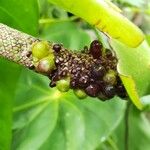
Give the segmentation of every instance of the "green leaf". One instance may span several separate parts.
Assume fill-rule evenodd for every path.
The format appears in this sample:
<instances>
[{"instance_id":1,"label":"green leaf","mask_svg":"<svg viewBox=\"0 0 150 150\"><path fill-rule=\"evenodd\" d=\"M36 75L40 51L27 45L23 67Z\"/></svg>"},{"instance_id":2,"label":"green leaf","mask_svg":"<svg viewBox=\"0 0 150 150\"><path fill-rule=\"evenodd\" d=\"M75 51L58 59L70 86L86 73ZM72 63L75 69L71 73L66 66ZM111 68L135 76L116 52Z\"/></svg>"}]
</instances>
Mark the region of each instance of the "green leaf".
<instances>
[{"instance_id":1,"label":"green leaf","mask_svg":"<svg viewBox=\"0 0 150 150\"><path fill-rule=\"evenodd\" d=\"M148 46L147 42L143 42L139 47L135 48L130 48L116 41L111 41L112 45L116 53L119 60L118 69L119 73L124 76L127 76L128 78L123 80L124 83L130 97L130 98L133 102L138 108L142 108L141 103L138 97L149 94L150 92L150 51L149 44Z\"/></svg>"},{"instance_id":2,"label":"green leaf","mask_svg":"<svg viewBox=\"0 0 150 150\"><path fill-rule=\"evenodd\" d=\"M0 149L3 150L9 150L10 148L11 140L11 136L12 118L12 112L13 102L15 91L16 90L14 90L18 80L18 78L15 78L19 76L20 70L21 68L17 65L13 63L11 63L5 60L1 59L0 60Z\"/></svg>"},{"instance_id":3,"label":"green leaf","mask_svg":"<svg viewBox=\"0 0 150 150\"><path fill-rule=\"evenodd\" d=\"M85 31L78 27L75 23L71 22L68 22L63 21L59 22L53 23L48 26L44 28L42 33L41 38L58 43L63 43L64 47L69 48L73 50L78 48L78 50L82 48L86 45L90 45L89 44L91 40L90 35L88 35Z\"/></svg>"},{"instance_id":4,"label":"green leaf","mask_svg":"<svg viewBox=\"0 0 150 150\"><path fill-rule=\"evenodd\" d=\"M132 47L136 47L137 46L143 41L144 37L143 33L137 27L121 14L119 8L118 8L110 2L106 0L101 1L93 0L84 0L80 1L72 0L49 0L49 2L51 2L63 8L68 11L73 13L78 16L82 18L102 31L108 34L112 37Z\"/></svg>"},{"instance_id":5,"label":"green leaf","mask_svg":"<svg viewBox=\"0 0 150 150\"><path fill-rule=\"evenodd\" d=\"M125 102L116 97L110 101L105 102L105 103L93 98L88 98L85 100L80 100L74 95L72 91L65 93L61 93L55 88L50 88L48 85L50 80L40 75L24 70L21 77L17 88L16 95L15 105L14 110L13 141L13 145L12 149L24 150L29 149L40 149L49 150L47 149L56 150L64 150L68 149L73 150L88 150L95 149L99 143L100 143L109 136L112 131L116 128L122 117L124 112L124 106Z\"/></svg>"},{"instance_id":6,"label":"green leaf","mask_svg":"<svg viewBox=\"0 0 150 150\"><path fill-rule=\"evenodd\" d=\"M129 150L149 150L150 145L149 140L150 142L150 123L146 117L145 118L145 114L140 112L134 108L134 109L131 107L132 110L130 111L129 116L129 146ZM123 149L124 145L124 134L119 134L122 133L125 127L124 121L123 119L121 123L115 131L114 134L114 140L119 148L119 149Z\"/></svg>"},{"instance_id":7,"label":"green leaf","mask_svg":"<svg viewBox=\"0 0 150 150\"><path fill-rule=\"evenodd\" d=\"M1 130L0 139L0 149L4 150L8 150L10 149L12 133L11 131L12 125L12 111L14 96L16 88L17 82L18 84L18 79L22 68L15 64L11 62L9 62L1 58L0 59L0 132ZM0 3L0 22L4 23L10 26L28 33L33 35L37 35L38 23L38 12L37 1L35 0L29 0L25 1L21 0L17 1L18 0L1 0Z\"/></svg>"},{"instance_id":8,"label":"green leaf","mask_svg":"<svg viewBox=\"0 0 150 150\"><path fill-rule=\"evenodd\" d=\"M27 1L21 0L0 0L0 22L8 25L22 31L32 35L37 35L38 31L38 17L39 19L38 5L37 0L25 0Z\"/></svg>"},{"instance_id":9,"label":"green leaf","mask_svg":"<svg viewBox=\"0 0 150 150\"><path fill-rule=\"evenodd\" d=\"M150 111L150 95L145 95L147 96L143 96L141 99L144 106L144 111Z\"/></svg>"},{"instance_id":10,"label":"green leaf","mask_svg":"<svg viewBox=\"0 0 150 150\"><path fill-rule=\"evenodd\" d=\"M136 85L132 77L130 76L128 76L120 75L121 79L123 83L130 98L137 108L142 109L143 107L143 105L140 100L139 96L137 92Z\"/></svg>"},{"instance_id":11,"label":"green leaf","mask_svg":"<svg viewBox=\"0 0 150 150\"><path fill-rule=\"evenodd\" d=\"M146 39L149 45L150 45L150 35L146 35Z\"/></svg>"}]
</instances>

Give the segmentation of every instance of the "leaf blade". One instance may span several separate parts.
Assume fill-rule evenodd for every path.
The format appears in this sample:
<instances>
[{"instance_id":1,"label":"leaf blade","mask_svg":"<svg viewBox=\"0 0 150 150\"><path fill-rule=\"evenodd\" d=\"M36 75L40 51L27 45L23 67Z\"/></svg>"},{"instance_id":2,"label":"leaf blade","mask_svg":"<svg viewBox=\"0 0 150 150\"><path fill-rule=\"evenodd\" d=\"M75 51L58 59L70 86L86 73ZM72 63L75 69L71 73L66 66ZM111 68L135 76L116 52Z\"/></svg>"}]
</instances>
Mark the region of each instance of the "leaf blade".
<instances>
[{"instance_id":1,"label":"leaf blade","mask_svg":"<svg viewBox=\"0 0 150 150\"><path fill-rule=\"evenodd\" d=\"M82 18L91 24L95 26L102 31L107 33L108 34L112 37L115 38L131 47L136 47L144 40L144 36L141 30L132 23L119 12L118 13L118 8L116 11L116 6L112 7L113 5L112 3L110 6L110 2L99 0L100 1L94 0L84 0L80 1L72 0L48 0L51 2L61 7L62 7L68 11L73 13L78 16Z\"/></svg>"}]
</instances>

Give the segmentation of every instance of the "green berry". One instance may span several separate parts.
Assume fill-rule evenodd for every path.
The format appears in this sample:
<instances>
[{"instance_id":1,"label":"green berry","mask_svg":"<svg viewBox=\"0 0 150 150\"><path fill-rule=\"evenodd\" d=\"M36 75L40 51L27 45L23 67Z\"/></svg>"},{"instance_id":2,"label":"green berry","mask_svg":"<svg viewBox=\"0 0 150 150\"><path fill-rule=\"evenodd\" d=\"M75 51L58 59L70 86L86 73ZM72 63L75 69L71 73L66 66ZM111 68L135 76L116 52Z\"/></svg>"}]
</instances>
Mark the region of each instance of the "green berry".
<instances>
[{"instance_id":1,"label":"green berry","mask_svg":"<svg viewBox=\"0 0 150 150\"><path fill-rule=\"evenodd\" d=\"M46 57L42 59L38 62L37 68L37 72L38 71L42 73L49 73L56 68L54 59L54 55L50 54L49 53L48 57Z\"/></svg>"},{"instance_id":2,"label":"green berry","mask_svg":"<svg viewBox=\"0 0 150 150\"><path fill-rule=\"evenodd\" d=\"M58 81L57 80L56 85L57 89L62 92L67 92L70 88L70 83L69 79L62 79Z\"/></svg>"},{"instance_id":3,"label":"green berry","mask_svg":"<svg viewBox=\"0 0 150 150\"><path fill-rule=\"evenodd\" d=\"M40 59L44 58L45 57L49 54L49 47L48 42L44 41L40 41L40 42L35 43L32 48L32 53L33 57Z\"/></svg>"},{"instance_id":4,"label":"green berry","mask_svg":"<svg viewBox=\"0 0 150 150\"><path fill-rule=\"evenodd\" d=\"M107 74L106 72L106 74L103 78L104 81L112 85L116 84L116 72L112 70L109 70Z\"/></svg>"},{"instance_id":5,"label":"green berry","mask_svg":"<svg viewBox=\"0 0 150 150\"><path fill-rule=\"evenodd\" d=\"M87 97L87 94L83 91L85 90L79 89L75 89L74 92L76 96L80 99L83 99Z\"/></svg>"}]
</instances>

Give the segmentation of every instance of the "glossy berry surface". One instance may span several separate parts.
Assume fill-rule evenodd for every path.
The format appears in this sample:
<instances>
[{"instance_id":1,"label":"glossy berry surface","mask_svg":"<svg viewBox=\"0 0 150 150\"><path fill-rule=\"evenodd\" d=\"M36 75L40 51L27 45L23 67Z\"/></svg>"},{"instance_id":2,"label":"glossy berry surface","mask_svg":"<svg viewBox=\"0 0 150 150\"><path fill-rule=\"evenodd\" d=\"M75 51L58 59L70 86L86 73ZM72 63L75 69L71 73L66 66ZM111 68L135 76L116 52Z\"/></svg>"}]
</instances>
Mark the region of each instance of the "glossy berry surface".
<instances>
[{"instance_id":1,"label":"glossy berry surface","mask_svg":"<svg viewBox=\"0 0 150 150\"><path fill-rule=\"evenodd\" d=\"M35 43L32 48L32 53L33 57L38 58L36 59L41 59L47 56L49 52L49 47L48 43L44 41L40 41L40 42Z\"/></svg>"},{"instance_id":2,"label":"glossy berry surface","mask_svg":"<svg viewBox=\"0 0 150 150\"><path fill-rule=\"evenodd\" d=\"M96 84L92 84L88 86L85 90L85 91L87 94L88 95L92 97L96 97L98 95L99 91L99 86Z\"/></svg>"},{"instance_id":3,"label":"glossy berry surface","mask_svg":"<svg viewBox=\"0 0 150 150\"><path fill-rule=\"evenodd\" d=\"M102 54L102 44L99 42L101 41L95 40L91 43L89 52L93 57L94 58L99 58Z\"/></svg>"},{"instance_id":4,"label":"glossy berry surface","mask_svg":"<svg viewBox=\"0 0 150 150\"><path fill-rule=\"evenodd\" d=\"M54 44L53 46L53 50L58 53L61 49L62 48L61 44Z\"/></svg>"},{"instance_id":5,"label":"glossy berry surface","mask_svg":"<svg viewBox=\"0 0 150 150\"><path fill-rule=\"evenodd\" d=\"M116 95L121 97L123 98L127 97L126 91L125 90L122 84L119 76L117 70L117 59L114 54L112 54L111 50L107 50L107 53L102 55L102 49L105 49L104 48L100 42L96 40L94 40L91 44L89 50L87 46L85 51L80 52L82 53L70 51L62 47L64 46L57 44L55 44L51 47L54 51L54 57L55 69L51 72L49 73L49 77L51 80L50 87L54 87L56 86L60 91L65 92L69 90L69 89L73 89L74 93L79 98L85 97L82 95L86 95L92 97L96 97L100 99L101 100L108 100L112 98ZM63 80L67 78L69 78L69 80Z\"/></svg>"}]
</instances>

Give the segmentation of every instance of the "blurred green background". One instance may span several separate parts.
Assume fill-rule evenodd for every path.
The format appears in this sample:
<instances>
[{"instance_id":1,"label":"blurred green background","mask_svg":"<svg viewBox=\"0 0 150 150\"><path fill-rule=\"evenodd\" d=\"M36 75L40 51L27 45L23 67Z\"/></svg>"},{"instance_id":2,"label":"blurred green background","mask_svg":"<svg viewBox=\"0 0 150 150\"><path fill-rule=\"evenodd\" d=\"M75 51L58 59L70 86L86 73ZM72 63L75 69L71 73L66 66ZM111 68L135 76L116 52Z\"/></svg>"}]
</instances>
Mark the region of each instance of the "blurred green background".
<instances>
[{"instance_id":1,"label":"blurred green background","mask_svg":"<svg viewBox=\"0 0 150 150\"><path fill-rule=\"evenodd\" d=\"M18 150L123 150L125 146L124 138L125 132L125 123L124 119L126 104L127 102L116 97L111 100L106 102L102 102L95 98L87 98L82 101L76 98L72 91L63 94L58 92L55 88L52 89L48 86L50 82L48 78L33 72L25 68L2 58L0 58L0 150L5 150L9 149ZM0 22L24 32L50 41L62 43L67 48L80 51L85 45L89 46L90 42L94 39L98 38L102 40L103 44L107 47L109 46L105 36L80 18L58 7L53 5L47 0L0 0ZM142 98L146 106L142 112L138 110L133 106L130 106L129 121L129 150L149 150L150 144L150 96L146 96ZM145 34L147 42L150 44L150 1L146 0L114 0L113 2L121 8L126 16L142 29Z\"/></svg>"}]
</instances>

